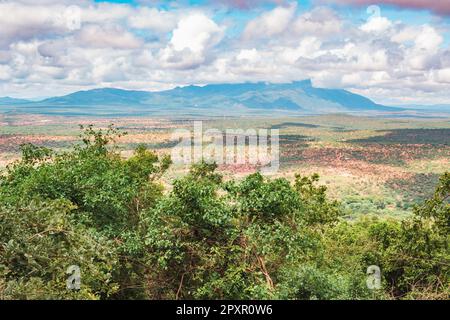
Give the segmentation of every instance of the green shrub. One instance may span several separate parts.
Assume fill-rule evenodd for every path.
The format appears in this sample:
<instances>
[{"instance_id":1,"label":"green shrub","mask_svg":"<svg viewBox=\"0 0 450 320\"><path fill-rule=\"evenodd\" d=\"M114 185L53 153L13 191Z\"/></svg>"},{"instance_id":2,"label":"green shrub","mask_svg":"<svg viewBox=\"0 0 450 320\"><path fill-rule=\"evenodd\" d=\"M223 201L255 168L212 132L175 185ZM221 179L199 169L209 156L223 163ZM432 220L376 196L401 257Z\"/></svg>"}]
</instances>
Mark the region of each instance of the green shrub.
<instances>
[{"instance_id":1,"label":"green shrub","mask_svg":"<svg viewBox=\"0 0 450 320\"><path fill-rule=\"evenodd\" d=\"M414 215L401 221L379 217L345 221L341 204L328 199L325 186L318 185L319 176L305 177L298 175L293 183L283 178L271 179L258 173L252 174L239 181L224 181L215 164L201 163L193 166L188 175L173 181L171 191L165 191L159 179L170 166L170 158L158 156L140 145L129 159L122 159L113 142L120 134L116 129L96 130L90 126L83 129L82 143L63 153L31 145L23 145L23 158L12 164L0 175L0 298L5 299L389 299L449 299L449 279L450 173L443 175L434 196L414 209ZM378 265L382 272L382 289L370 291L366 285L366 270L369 265ZM81 268L81 290L66 290L67 269L72 264ZM392 200L378 199L374 202L363 204L359 210L382 210Z\"/></svg>"}]
</instances>

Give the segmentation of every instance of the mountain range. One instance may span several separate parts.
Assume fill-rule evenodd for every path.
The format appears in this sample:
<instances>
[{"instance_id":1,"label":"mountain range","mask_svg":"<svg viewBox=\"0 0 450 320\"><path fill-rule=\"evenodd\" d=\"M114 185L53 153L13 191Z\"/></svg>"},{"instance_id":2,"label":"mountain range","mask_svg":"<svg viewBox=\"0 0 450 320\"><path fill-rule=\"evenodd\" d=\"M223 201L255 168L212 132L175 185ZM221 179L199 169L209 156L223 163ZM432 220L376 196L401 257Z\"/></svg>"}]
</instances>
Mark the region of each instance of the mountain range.
<instances>
[{"instance_id":1,"label":"mountain range","mask_svg":"<svg viewBox=\"0 0 450 320\"><path fill-rule=\"evenodd\" d=\"M38 101L31 101L9 98L0 98L0 113L18 113L93 116L174 115L193 115L208 116L254 114L268 115L293 114L357 113L374 112L398 112L404 109L378 104L363 96L340 89L315 88L309 79L285 84L259 82L255 83L227 84L214 84L203 86L195 86L177 87L171 90L156 92L126 90L111 88L96 89L85 91L80 91L60 97L54 97Z\"/></svg>"},{"instance_id":2,"label":"mountain range","mask_svg":"<svg viewBox=\"0 0 450 320\"><path fill-rule=\"evenodd\" d=\"M30 103L31 101L23 99L17 99L9 97L0 97L0 106L9 105L15 105L27 103Z\"/></svg>"}]
</instances>

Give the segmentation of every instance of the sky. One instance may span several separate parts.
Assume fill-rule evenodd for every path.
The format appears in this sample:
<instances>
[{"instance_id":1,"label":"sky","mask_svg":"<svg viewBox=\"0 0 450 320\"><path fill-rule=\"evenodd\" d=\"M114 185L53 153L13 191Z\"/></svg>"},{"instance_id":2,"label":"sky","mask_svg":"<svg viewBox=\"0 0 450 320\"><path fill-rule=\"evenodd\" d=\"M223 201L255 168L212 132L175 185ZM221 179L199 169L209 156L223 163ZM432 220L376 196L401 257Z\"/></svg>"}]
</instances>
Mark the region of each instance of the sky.
<instances>
[{"instance_id":1,"label":"sky","mask_svg":"<svg viewBox=\"0 0 450 320\"><path fill-rule=\"evenodd\" d=\"M39 98L62 95L76 91L104 87L156 91L192 84L233 83L264 81L281 83L310 79L315 87L346 89L366 96L379 103L394 105L423 104L450 104L450 0L261 0L183 0L179 1L133 0L98 1L94 0L0 0L0 95L21 98Z\"/></svg>"}]
</instances>

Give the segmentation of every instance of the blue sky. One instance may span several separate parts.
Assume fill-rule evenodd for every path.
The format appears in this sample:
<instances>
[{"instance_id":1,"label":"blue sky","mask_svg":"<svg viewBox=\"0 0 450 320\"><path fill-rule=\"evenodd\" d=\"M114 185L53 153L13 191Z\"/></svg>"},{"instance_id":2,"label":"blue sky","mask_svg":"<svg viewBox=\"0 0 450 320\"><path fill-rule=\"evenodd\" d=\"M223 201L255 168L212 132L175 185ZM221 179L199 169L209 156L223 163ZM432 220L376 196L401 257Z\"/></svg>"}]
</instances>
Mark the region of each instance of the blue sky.
<instances>
[{"instance_id":1,"label":"blue sky","mask_svg":"<svg viewBox=\"0 0 450 320\"><path fill-rule=\"evenodd\" d=\"M172 88L179 85L260 81L287 82L311 78L315 86L347 89L367 96L380 103L393 104L433 104L450 103L450 4L420 0L403 1L397 0L379 0L376 9L367 11L373 1L365 0L311 0L307 1L271 0L194 0L172 1L144 0L78 0L44 0L39 3L29 0L0 1L0 83L0 96L7 96L31 98L64 94L78 90L102 87L113 87L154 91Z\"/></svg>"}]
</instances>

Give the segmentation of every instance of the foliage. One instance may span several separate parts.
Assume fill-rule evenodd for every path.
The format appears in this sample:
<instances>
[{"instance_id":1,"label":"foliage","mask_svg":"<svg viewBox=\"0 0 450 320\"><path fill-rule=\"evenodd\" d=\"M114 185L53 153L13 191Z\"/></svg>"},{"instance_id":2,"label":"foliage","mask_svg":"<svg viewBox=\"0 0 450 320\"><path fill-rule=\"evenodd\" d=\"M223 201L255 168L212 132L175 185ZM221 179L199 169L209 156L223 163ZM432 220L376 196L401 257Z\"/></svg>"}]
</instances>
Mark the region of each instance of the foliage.
<instances>
[{"instance_id":1,"label":"foliage","mask_svg":"<svg viewBox=\"0 0 450 320\"><path fill-rule=\"evenodd\" d=\"M94 231L76 222L72 214L76 207L66 200L55 200L51 201L34 201L21 207L0 209L0 237L2 244L0 255L0 274L3 280L3 287L0 293L2 298L26 299L47 299L51 298L82 299L92 299L107 298L117 290L117 285L112 278L111 273L117 262L117 250L112 242ZM81 291L67 291L66 286L66 270L71 265L78 265L83 271L83 286Z\"/></svg>"},{"instance_id":2,"label":"foliage","mask_svg":"<svg viewBox=\"0 0 450 320\"><path fill-rule=\"evenodd\" d=\"M153 181L168 167L168 158L159 159L155 154L140 147L130 159L124 161L114 149L108 148L109 144L120 135L112 126L105 131L95 130L90 126L85 128L82 137L83 144L75 146L73 150L59 154L38 147L27 145L23 147L24 158L8 167L0 181L1 242L0 253L0 264L6 281L4 285L8 288L13 285L18 289L10 296L57 298L74 296L65 289L65 269L71 264L79 265L82 271L83 287L88 289L80 298L104 298L116 292L120 295L124 286L130 286L141 262L134 262L139 255L142 241L139 228L140 214L143 208L153 205L162 194L162 186ZM90 277L100 283L105 280L104 285L90 285ZM22 273L15 273L22 269L15 264L16 260L25 265ZM42 282L49 289L41 294ZM28 281L36 285L28 289ZM39 256L44 262L34 262ZM57 227L52 225L57 222Z\"/></svg>"},{"instance_id":3,"label":"foliage","mask_svg":"<svg viewBox=\"0 0 450 320\"><path fill-rule=\"evenodd\" d=\"M0 178L0 298L7 299L390 299L447 299L449 290L448 252L450 173L443 175L433 197L414 209L414 215L402 221L367 217L354 221L344 220L341 203L327 198L327 188L319 183L319 175L305 176L297 175L293 183L284 178L270 179L257 172L239 180L224 181L215 164L203 162L193 166L187 175L172 182L171 188L165 189L159 181L170 165L170 157L161 157L139 145L129 159L122 158L113 142L122 135L113 126L101 131L90 126L83 128L82 143L63 153L32 145L23 145L23 159L10 165ZM370 291L366 286L366 270L369 265L379 265L382 271L382 289ZM71 265L80 265L82 286L78 291L66 290L67 268Z\"/></svg>"},{"instance_id":4,"label":"foliage","mask_svg":"<svg viewBox=\"0 0 450 320\"><path fill-rule=\"evenodd\" d=\"M449 280L450 272L449 232L450 224L450 173L445 173L442 177L433 197L414 209L414 217L402 222L400 226L383 222L371 227L371 236L378 242L381 266L383 267L386 280L395 296L411 298L431 299L448 299L450 291L450 284Z\"/></svg>"}]
</instances>

